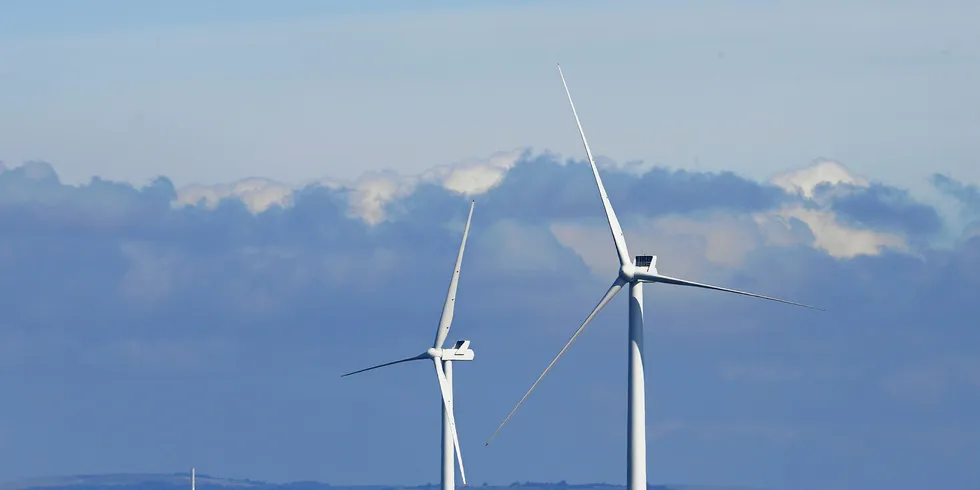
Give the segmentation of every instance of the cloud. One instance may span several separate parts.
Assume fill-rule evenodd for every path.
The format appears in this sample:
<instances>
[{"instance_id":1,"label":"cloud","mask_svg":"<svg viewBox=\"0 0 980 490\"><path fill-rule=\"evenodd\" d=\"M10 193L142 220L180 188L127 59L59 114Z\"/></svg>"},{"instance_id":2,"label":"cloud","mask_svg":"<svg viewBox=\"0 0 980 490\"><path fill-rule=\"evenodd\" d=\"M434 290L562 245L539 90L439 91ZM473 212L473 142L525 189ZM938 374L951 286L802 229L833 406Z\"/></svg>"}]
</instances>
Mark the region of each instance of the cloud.
<instances>
[{"instance_id":1,"label":"cloud","mask_svg":"<svg viewBox=\"0 0 980 490\"><path fill-rule=\"evenodd\" d=\"M804 168L775 175L771 180L773 184L779 187L788 193L795 193L807 198L815 198L814 193L818 186L825 184L835 185L845 184L857 187L868 187L868 181L864 178L853 174L842 164L832 160L818 159L809 166Z\"/></svg>"},{"instance_id":2,"label":"cloud","mask_svg":"<svg viewBox=\"0 0 980 490\"><path fill-rule=\"evenodd\" d=\"M138 186L95 178L83 185L64 185L51 165L35 162L2 170L0 183L0 367L9 423L0 466L12 478L42 474L100 472L206 463L212 472L275 480L303 478L367 483L365 454L390 463L373 481L430 481L439 420L431 371L415 364L342 381L340 372L417 353L430 345L471 198L476 204L450 340L470 338L479 362L458 365L456 390L464 454L473 454L608 287L617 263L587 163L521 149L406 176L386 171L346 182L319 177L294 186L256 178L226 185L199 185L176 189L165 176ZM909 193L824 162L761 183L730 173L705 173L603 164L606 187L625 227L631 253L656 253L664 273L814 304L829 312L813 312L707 291L651 285L647 290L650 414L672 451L661 456L665 480L682 481L700 473L682 463L693 459L735 478L732 456L749 466L793 453L803 462L840 453L849 442L823 435L845 433L849 424L869 424L881 432L883 461L916 459L936 449L929 438L912 455L893 452L913 444L901 431L916 410L925 426L956 416L964 425L979 422L967 409L980 408L975 367L966 363L936 364L933 359L973 359L980 337L975 293L980 287L980 237L941 247L931 241L937 223L950 223ZM622 295L604 310L493 445L472 462L471 471L511 480L615 480L621 471L626 303ZM921 373L940 373L939 395L926 404L907 394L932 387ZM530 466L526 449L531 441L549 441Z\"/></svg>"},{"instance_id":3,"label":"cloud","mask_svg":"<svg viewBox=\"0 0 980 490\"><path fill-rule=\"evenodd\" d=\"M754 218L770 240L801 240L793 222L802 221L811 231L814 245L840 258L879 253L882 248L907 249L907 237L934 234L941 224L937 212L930 207L914 201L907 192L879 184L869 184L865 178L850 173L842 164L820 159L810 166L775 176L769 183L757 183L730 173L698 173L657 168L639 170L634 166L608 166L605 182L627 227L634 217L701 214L694 217L701 225L674 218L673 223L680 228L698 226L715 234L718 225L705 218L706 214L756 212ZM534 154L527 150L516 150L450 165L442 165L417 175L403 176L393 171L367 173L352 183L325 178L302 187L290 187L263 179L249 178L233 185L189 186L178 190L177 206L201 203L212 208L225 198L240 199L253 214L275 207L291 207L296 196L310 188L323 187L337 192L347 204L347 215L374 226L426 198L442 199L444 195L486 196L492 202L493 219L517 219L529 223L560 222L596 216L591 200L594 190L589 173L579 171L580 162L564 162L550 153ZM718 248L716 253L731 253L740 246Z\"/></svg>"},{"instance_id":4,"label":"cloud","mask_svg":"<svg viewBox=\"0 0 980 490\"><path fill-rule=\"evenodd\" d=\"M807 225L813 235L813 245L823 250L832 256L840 258L849 258L861 255L877 255L884 249L888 248L903 251L907 250L906 241L899 235L890 232L851 228L841 223L836 214L830 211L809 208L799 205L785 207L779 211L779 216L801 221Z\"/></svg>"},{"instance_id":5,"label":"cloud","mask_svg":"<svg viewBox=\"0 0 980 490\"><path fill-rule=\"evenodd\" d=\"M915 201L907 191L896 189L880 184L875 184L867 187L837 186L837 192L831 191L831 208L837 216L862 228L874 228L901 232L908 236L928 236L941 230L942 223L938 213L933 207ZM829 189L826 185L822 189Z\"/></svg>"},{"instance_id":6,"label":"cloud","mask_svg":"<svg viewBox=\"0 0 980 490\"><path fill-rule=\"evenodd\" d=\"M965 208L974 213L980 213L980 189L975 185L967 184L957 180L947 175L937 173L932 175L930 180L933 185L943 192L957 199Z\"/></svg>"},{"instance_id":7,"label":"cloud","mask_svg":"<svg viewBox=\"0 0 980 490\"><path fill-rule=\"evenodd\" d=\"M961 214L967 223L960 235L961 241L966 241L976 237L980 237L980 189L975 185L962 182L947 175L937 173L932 175L930 182L944 194L955 199L960 206Z\"/></svg>"},{"instance_id":8,"label":"cloud","mask_svg":"<svg viewBox=\"0 0 980 490\"><path fill-rule=\"evenodd\" d=\"M412 195L419 185L433 185L463 195L476 195L485 193L496 186L521 157L526 154L526 150L516 150L508 152L499 152L486 159L473 159L451 165L443 165L432 168L419 175L403 176L394 171L372 172L365 173L352 183L325 178L311 184L335 190L342 189L349 194L349 215L364 220L367 224L375 225L387 219L386 208L389 203ZM274 206L289 207L295 194L308 186L291 186L261 178L251 178L241 180L231 185L220 184L206 185L195 184L180 188L176 205L193 205L202 203L212 208L224 199L231 198L242 200L253 214L262 212Z\"/></svg>"},{"instance_id":9,"label":"cloud","mask_svg":"<svg viewBox=\"0 0 980 490\"><path fill-rule=\"evenodd\" d=\"M879 254L883 249L910 251L910 244L932 236L941 230L943 223L936 209L915 200L907 191L871 181L865 177L853 173L842 164L833 160L819 159L806 167L776 175L771 179L772 183L789 193L803 198L802 202L794 202L784 205L778 214L785 219L794 218L805 222L813 233L815 245L836 257L850 257Z\"/></svg>"},{"instance_id":10,"label":"cloud","mask_svg":"<svg viewBox=\"0 0 980 490\"><path fill-rule=\"evenodd\" d=\"M291 198L294 190L287 186L267 179L259 178L251 178L241 180L232 185L214 185L210 186L198 185L190 185L179 189L175 205L196 205L202 204L213 209L221 200L231 197L237 198L244 202L249 210L254 213L262 212L273 206L285 207L291 204Z\"/></svg>"}]
</instances>

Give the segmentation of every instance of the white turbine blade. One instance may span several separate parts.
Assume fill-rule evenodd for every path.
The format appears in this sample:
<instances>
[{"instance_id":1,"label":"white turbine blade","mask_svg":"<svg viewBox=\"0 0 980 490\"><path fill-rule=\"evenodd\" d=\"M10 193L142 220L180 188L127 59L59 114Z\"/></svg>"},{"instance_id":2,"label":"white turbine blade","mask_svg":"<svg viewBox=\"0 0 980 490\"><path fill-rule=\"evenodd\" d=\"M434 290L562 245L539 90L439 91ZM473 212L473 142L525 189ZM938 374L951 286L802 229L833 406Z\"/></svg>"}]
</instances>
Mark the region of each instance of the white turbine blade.
<instances>
[{"instance_id":1,"label":"white turbine blade","mask_svg":"<svg viewBox=\"0 0 980 490\"><path fill-rule=\"evenodd\" d=\"M458 284L460 270L471 221L475 200L471 204L468 218L466 223L453 274L452 275L446 301L442 313L433 346L435 348L441 348L447 337L452 321L454 313L455 300Z\"/></svg>"},{"instance_id":2,"label":"white turbine blade","mask_svg":"<svg viewBox=\"0 0 980 490\"><path fill-rule=\"evenodd\" d=\"M570 346L597 314L622 288L627 283L621 278L617 278L606 293L593 310L539 377L497 429L484 445L488 445L497 435L503 427L511 418L545 376L553 367L561 356L565 353Z\"/></svg>"},{"instance_id":3,"label":"white turbine blade","mask_svg":"<svg viewBox=\"0 0 980 490\"><path fill-rule=\"evenodd\" d=\"M447 379L441 363L441 359L433 358L440 386L441 393L450 427L461 476L464 486L466 485L466 479L461 454L456 426L454 416L454 412Z\"/></svg>"},{"instance_id":4,"label":"white turbine blade","mask_svg":"<svg viewBox=\"0 0 980 490\"><path fill-rule=\"evenodd\" d=\"M558 68L562 82L574 116L591 166L607 219L610 230L614 240L621 266L632 263L625 241L623 231L609 200L600 177L591 151L581 124L566 82L564 78L559 63Z\"/></svg>"},{"instance_id":5,"label":"white turbine blade","mask_svg":"<svg viewBox=\"0 0 980 490\"><path fill-rule=\"evenodd\" d=\"M419 355L390 362L382 364L377 365L363 369L347 373L342 375L341 377L345 377L351 375L392 365L407 362L409 361L426 359L430 356L423 354Z\"/></svg>"},{"instance_id":6,"label":"white turbine blade","mask_svg":"<svg viewBox=\"0 0 980 490\"><path fill-rule=\"evenodd\" d=\"M820 308L804 304L762 295L758 294L710 285L646 272L636 271L634 277L640 281L652 283L660 283L701 288L726 292L753 297L797 306L824 311Z\"/></svg>"}]
</instances>

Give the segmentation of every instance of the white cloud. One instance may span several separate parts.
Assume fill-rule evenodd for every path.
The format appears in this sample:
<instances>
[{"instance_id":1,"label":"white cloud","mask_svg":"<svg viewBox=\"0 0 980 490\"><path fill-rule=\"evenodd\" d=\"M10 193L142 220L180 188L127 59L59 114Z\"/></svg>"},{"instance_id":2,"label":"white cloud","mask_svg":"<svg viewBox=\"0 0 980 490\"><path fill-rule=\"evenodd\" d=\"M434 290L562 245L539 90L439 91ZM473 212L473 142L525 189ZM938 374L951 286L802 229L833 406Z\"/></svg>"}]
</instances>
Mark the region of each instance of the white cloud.
<instances>
[{"instance_id":1,"label":"white cloud","mask_svg":"<svg viewBox=\"0 0 980 490\"><path fill-rule=\"evenodd\" d=\"M808 199L814 199L813 192L818 185L824 183L833 184L848 184L863 187L869 186L867 180L850 172L845 166L838 162L831 160L816 160L810 165L800 169L775 175L770 179L771 183L792 194L798 194Z\"/></svg>"},{"instance_id":2,"label":"white cloud","mask_svg":"<svg viewBox=\"0 0 980 490\"><path fill-rule=\"evenodd\" d=\"M484 194L499 184L526 150L517 149L504 152L498 152L485 159L471 159L456 163L436 166L418 175L402 175L392 170L366 172L353 182L324 177L311 184L334 189L350 189L349 214L373 226L386 219L385 206L391 201L408 196L422 183L434 184L456 193L467 195ZM301 186L292 186L261 178L249 178L230 184L202 185L190 185L179 189L175 206L196 205L201 202L212 209L223 199L236 198L244 202L252 213L259 213L274 206L287 207L292 205L295 192Z\"/></svg>"},{"instance_id":3,"label":"white cloud","mask_svg":"<svg viewBox=\"0 0 980 490\"><path fill-rule=\"evenodd\" d=\"M807 209L799 205L782 207L777 214L784 218L795 218L804 222L808 225L814 236L813 246L823 250L832 256L839 258L849 258L861 255L876 255L881 252L882 248L889 248L902 251L907 251L908 247L903 237L895 234L852 228L840 224L833 212L820 210Z\"/></svg>"},{"instance_id":4,"label":"white cloud","mask_svg":"<svg viewBox=\"0 0 980 490\"><path fill-rule=\"evenodd\" d=\"M222 200L228 198L238 198L244 203L252 213L258 213L266 210L273 206L285 207L291 205L294 189L289 186L268 179L252 177L229 184L203 185L193 184L178 189L178 195L174 204L177 206L196 205L203 202L206 207L213 208Z\"/></svg>"},{"instance_id":5,"label":"white cloud","mask_svg":"<svg viewBox=\"0 0 980 490\"><path fill-rule=\"evenodd\" d=\"M417 185L417 178L401 176L393 171L386 171L378 173L368 173L360 178L350 187L352 191L349 211L352 216L357 217L372 225L382 222L385 218L384 208L386 204L396 199L410 195Z\"/></svg>"},{"instance_id":6,"label":"white cloud","mask_svg":"<svg viewBox=\"0 0 980 490\"><path fill-rule=\"evenodd\" d=\"M814 236L813 245L838 258L848 258L860 255L876 255L885 247L904 251L908 249L904 238L896 234L851 228L840 223L834 213L828 210L814 209L798 204L792 204L783 207L775 214L784 219L774 221L769 217L761 216L756 220L774 225L770 230L778 227L777 222L788 228L788 218L799 219L808 225ZM821 184L845 184L861 187L869 187L869 181L864 177L854 174L838 161L820 159L803 168L779 174L772 177L769 181L789 193L801 196L812 204L825 205L814 193L815 188Z\"/></svg>"},{"instance_id":7,"label":"white cloud","mask_svg":"<svg viewBox=\"0 0 980 490\"><path fill-rule=\"evenodd\" d=\"M789 246L808 244L839 258L879 254L883 248L905 251L909 248L904 237L900 235L850 227L842 224L813 191L820 184L847 184L862 187L870 185L868 179L853 173L842 164L831 160L817 160L805 167L776 175L769 182L804 199L807 204L793 203L776 210L740 216L722 212L700 217L670 216L634 223L627 231L637 246L646 246L651 253L672 251L670 267L678 273L686 271L696 274L704 271L697 263L705 258L711 263L737 268L746 254L761 246ZM385 208L392 201L409 196L422 184L432 184L462 195L481 195L496 187L528 149L516 149L450 164L436 166L417 175L402 175L395 171L367 172L352 182L322 177L311 184L330 188L349 190L348 214L373 226L387 219ZM258 213L275 206L290 207L297 187L260 178L248 178L232 184L192 185L179 189L176 205L193 205L203 201L204 206L213 207L222 199L236 198L244 202L251 212ZM564 245L574 249L594 271L607 271L614 262L603 225L592 230L579 224L554 223L550 230ZM810 232L793 227L793 219L805 222Z\"/></svg>"},{"instance_id":8,"label":"white cloud","mask_svg":"<svg viewBox=\"0 0 980 490\"><path fill-rule=\"evenodd\" d=\"M527 151L522 149L496 153L485 159L472 159L452 165L441 165L423 173L421 179L426 182L438 183L443 187L454 192L466 195L476 195L485 193L499 184L518 160Z\"/></svg>"},{"instance_id":9,"label":"white cloud","mask_svg":"<svg viewBox=\"0 0 980 490\"><path fill-rule=\"evenodd\" d=\"M771 182L790 193L804 197L806 204L792 203L775 210L743 215L721 212L698 216L671 215L623 224L632 253L642 252L660 254L668 259L657 261L662 272L685 277L699 277L706 281L717 271L711 264L732 268L738 268L748 253L762 246L793 246L804 244L820 249L837 258L849 258L861 255L876 255L885 247L906 252L908 247L903 237L895 234L852 228L840 223L834 213L815 200L813 190L820 184L848 184L864 187L869 185L868 180L852 173L839 162L819 159L807 167L775 176ZM579 254L590 269L599 276L607 275L617 266L607 228L598 224L587 226L575 223L554 223L550 228L559 241ZM793 218L806 224L810 231L793 226Z\"/></svg>"}]
</instances>

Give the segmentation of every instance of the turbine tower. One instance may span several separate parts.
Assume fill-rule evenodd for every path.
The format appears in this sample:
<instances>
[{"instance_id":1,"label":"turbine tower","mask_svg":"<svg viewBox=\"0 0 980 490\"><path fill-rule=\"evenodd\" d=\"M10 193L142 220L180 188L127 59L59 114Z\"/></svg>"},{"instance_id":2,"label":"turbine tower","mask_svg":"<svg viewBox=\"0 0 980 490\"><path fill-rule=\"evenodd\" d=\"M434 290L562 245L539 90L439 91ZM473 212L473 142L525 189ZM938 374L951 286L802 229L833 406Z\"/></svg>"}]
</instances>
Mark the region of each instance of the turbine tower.
<instances>
[{"instance_id":1,"label":"turbine tower","mask_svg":"<svg viewBox=\"0 0 980 490\"><path fill-rule=\"evenodd\" d=\"M342 375L344 377L371 370L400 363L419 360L433 360L442 399L442 469L441 486L442 490L453 490L455 486L454 461L454 451L459 465L461 478L464 486L467 484L460 451L453 409L453 386L452 365L453 361L473 361L475 352L469 348L470 341L466 340L457 341L452 348L443 348L450 329L454 313L455 300L461 265L475 202L472 202L451 279L447 296L432 347L419 355L370 367Z\"/></svg>"},{"instance_id":2,"label":"turbine tower","mask_svg":"<svg viewBox=\"0 0 980 490\"><path fill-rule=\"evenodd\" d=\"M811 306L752 293L689 281L658 274L656 267L656 256L645 255L637 256L632 260L629 254L622 229L604 188L559 64L558 69L590 163L620 264L616 279L596 306L486 443L488 445L510 419L544 377L597 314L626 284L630 287L629 315L627 457L627 490L647 490L646 465L644 365L643 356L643 283L658 283L701 288L727 292L815 309Z\"/></svg>"}]
</instances>

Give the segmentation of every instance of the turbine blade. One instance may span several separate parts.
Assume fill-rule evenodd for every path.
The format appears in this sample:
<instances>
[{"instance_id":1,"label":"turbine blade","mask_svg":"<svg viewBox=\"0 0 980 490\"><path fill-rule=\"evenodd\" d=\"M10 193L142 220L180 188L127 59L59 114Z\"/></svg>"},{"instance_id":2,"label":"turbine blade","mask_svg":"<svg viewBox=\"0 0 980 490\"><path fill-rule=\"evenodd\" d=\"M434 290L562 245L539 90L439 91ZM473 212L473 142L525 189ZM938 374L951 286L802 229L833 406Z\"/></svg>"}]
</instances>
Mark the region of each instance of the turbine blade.
<instances>
[{"instance_id":1,"label":"turbine blade","mask_svg":"<svg viewBox=\"0 0 980 490\"><path fill-rule=\"evenodd\" d=\"M553 367L561 356L565 353L570 346L597 314L622 288L627 283L621 278L617 278L590 314L563 347L510 413L487 441L485 445L488 445L497 435L503 427L511 418L545 376Z\"/></svg>"},{"instance_id":2,"label":"turbine blade","mask_svg":"<svg viewBox=\"0 0 980 490\"><path fill-rule=\"evenodd\" d=\"M452 275L446 301L442 312L433 347L437 348L441 348L447 337L452 321L454 313L455 300L458 284L460 270L473 212L475 201L472 201L455 265L454 271Z\"/></svg>"},{"instance_id":3,"label":"turbine blade","mask_svg":"<svg viewBox=\"0 0 980 490\"><path fill-rule=\"evenodd\" d=\"M388 366L415 360L420 360L428 358L428 355L424 354L419 355L415 356L381 364L366 368L344 374L340 377L344 377Z\"/></svg>"},{"instance_id":4,"label":"turbine blade","mask_svg":"<svg viewBox=\"0 0 980 490\"><path fill-rule=\"evenodd\" d=\"M612 235L621 266L632 263L625 241L623 231L606 193L599 174L591 151L581 124L566 82L564 78L559 63L558 68L561 79L581 136L582 141L586 151L597 186L605 212L610 231Z\"/></svg>"},{"instance_id":5,"label":"turbine blade","mask_svg":"<svg viewBox=\"0 0 980 490\"><path fill-rule=\"evenodd\" d=\"M660 283L701 288L726 292L753 297L797 306L824 311L823 309L804 304L781 299L748 292L700 283L647 272L636 271L634 277L640 281L652 283Z\"/></svg>"},{"instance_id":6,"label":"turbine blade","mask_svg":"<svg viewBox=\"0 0 980 490\"><path fill-rule=\"evenodd\" d=\"M445 409L451 430L458 464L460 469L461 478L465 487L466 479L462 461L456 426L454 418L454 412L451 397L450 388L443 368L441 359L433 358L435 366Z\"/></svg>"}]
</instances>

